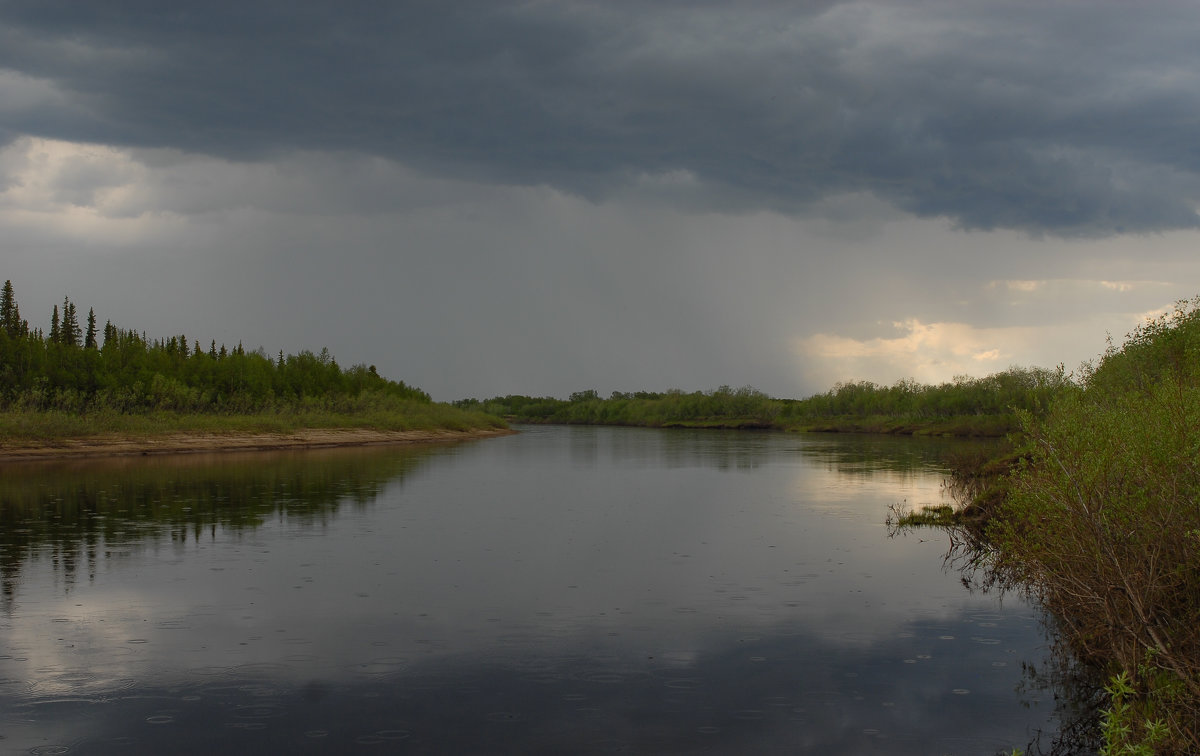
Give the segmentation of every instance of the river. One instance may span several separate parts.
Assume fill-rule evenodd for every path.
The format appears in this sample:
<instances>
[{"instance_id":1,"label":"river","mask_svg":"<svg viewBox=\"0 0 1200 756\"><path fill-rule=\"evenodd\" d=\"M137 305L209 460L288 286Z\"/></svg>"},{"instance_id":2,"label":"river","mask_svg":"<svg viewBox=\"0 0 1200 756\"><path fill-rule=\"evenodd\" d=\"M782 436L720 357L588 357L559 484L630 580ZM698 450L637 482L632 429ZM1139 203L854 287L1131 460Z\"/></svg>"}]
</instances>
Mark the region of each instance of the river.
<instances>
[{"instance_id":1,"label":"river","mask_svg":"<svg viewBox=\"0 0 1200 756\"><path fill-rule=\"evenodd\" d=\"M1049 645L1038 611L1019 597L972 592L943 562L946 536L932 529L888 537L888 505L939 503L946 441L882 437L551 426L523 428L519 435L444 446L340 449L307 452L197 455L5 465L0 470L0 751L7 753L607 753L994 754L1020 748L1058 728L1051 693L1032 684L1026 670L1046 663Z\"/></svg>"}]
</instances>

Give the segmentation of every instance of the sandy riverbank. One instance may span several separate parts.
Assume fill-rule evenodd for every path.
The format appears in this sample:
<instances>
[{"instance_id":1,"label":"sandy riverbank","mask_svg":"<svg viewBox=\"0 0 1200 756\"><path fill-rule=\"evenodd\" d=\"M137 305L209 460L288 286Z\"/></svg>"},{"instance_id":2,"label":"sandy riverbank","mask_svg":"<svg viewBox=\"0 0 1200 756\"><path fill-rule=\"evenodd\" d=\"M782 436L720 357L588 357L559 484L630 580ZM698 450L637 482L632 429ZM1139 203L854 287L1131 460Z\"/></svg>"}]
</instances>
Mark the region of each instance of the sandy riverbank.
<instances>
[{"instance_id":1,"label":"sandy riverbank","mask_svg":"<svg viewBox=\"0 0 1200 756\"><path fill-rule=\"evenodd\" d=\"M507 429L382 431L367 429L308 429L285 434L255 433L207 434L203 433L176 433L145 437L99 437L61 440L50 444L28 445L11 445L0 443L0 462L44 459L234 451L251 451L377 445L392 445L449 442L507 435L515 432Z\"/></svg>"}]
</instances>

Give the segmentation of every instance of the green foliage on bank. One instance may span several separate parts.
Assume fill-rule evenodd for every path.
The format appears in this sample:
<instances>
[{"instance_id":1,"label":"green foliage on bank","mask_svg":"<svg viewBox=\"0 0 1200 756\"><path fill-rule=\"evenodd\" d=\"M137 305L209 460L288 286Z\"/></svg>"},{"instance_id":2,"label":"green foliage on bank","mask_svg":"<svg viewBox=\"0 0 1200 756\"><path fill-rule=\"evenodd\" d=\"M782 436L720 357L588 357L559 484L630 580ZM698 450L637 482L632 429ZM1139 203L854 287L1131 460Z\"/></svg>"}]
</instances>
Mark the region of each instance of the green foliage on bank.
<instances>
[{"instance_id":1,"label":"green foliage on bank","mask_svg":"<svg viewBox=\"0 0 1200 756\"><path fill-rule=\"evenodd\" d=\"M1104 753L1200 753L1200 300L1179 303L1174 312L1138 327L1120 348L1113 346L1094 364L1085 366L1079 386L1061 392L1046 415L1023 414L1023 442L985 531L995 573L1026 586L1061 620L1074 652L1108 672L1110 705L1103 714Z\"/></svg>"},{"instance_id":2,"label":"green foliage on bank","mask_svg":"<svg viewBox=\"0 0 1200 756\"><path fill-rule=\"evenodd\" d=\"M603 399L593 390L577 392L566 399L512 395L484 400L468 399L455 402L456 406L505 416L519 422L666 427L726 428L765 428L827 432L864 432L1001 437L1017 427L1017 410L1042 414L1055 395L1071 383L1063 371L1016 367L984 378L959 377L953 381L934 386L904 380L888 387L864 381L839 384L829 391L804 399L776 399L751 387L733 388L726 386L707 392L615 392Z\"/></svg>"},{"instance_id":3,"label":"green foliage on bank","mask_svg":"<svg viewBox=\"0 0 1200 756\"><path fill-rule=\"evenodd\" d=\"M148 435L184 431L230 431L281 432L314 427L369 427L388 430L495 427L503 424L499 419L433 402L423 390L380 376L373 365L340 366L327 351L271 356L262 351L209 343L207 348L183 335L151 339L145 334L107 324L101 330L91 309L82 325L75 304L67 299L52 308L50 334L31 327L22 315L10 280L0 288L0 440L35 442L112 433Z\"/></svg>"}]
</instances>

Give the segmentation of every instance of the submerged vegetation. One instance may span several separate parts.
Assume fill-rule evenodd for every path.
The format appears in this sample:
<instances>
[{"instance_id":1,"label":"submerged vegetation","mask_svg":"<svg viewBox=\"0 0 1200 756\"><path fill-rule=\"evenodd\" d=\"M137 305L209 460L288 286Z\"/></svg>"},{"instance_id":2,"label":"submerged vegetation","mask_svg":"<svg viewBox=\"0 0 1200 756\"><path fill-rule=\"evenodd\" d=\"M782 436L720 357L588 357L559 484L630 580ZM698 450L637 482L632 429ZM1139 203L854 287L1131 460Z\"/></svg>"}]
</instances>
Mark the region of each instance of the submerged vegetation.
<instances>
[{"instance_id":1,"label":"submerged vegetation","mask_svg":"<svg viewBox=\"0 0 1200 756\"><path fill-rule=\"evenodd\" d=\"M935 387L906 380L887 387L864 381L839 384L829 391L804 399L776 399L748 386L736 389L724 386L710 392L615 392L603 399L593 390L577 392L566 399L512 395L484 400L468 399L455 402L456 406L504 416L518 422L673 427L766 429L1001 437L1018 427L1018 410L1041 415L1057 393L1070 383L1064 371L1017 367L980 379L961 377Z\"/></svg>"},{"instance_id":2,"label":"submerged vegetation","mask_svg":"<svg viewBox=\"0 0 1200 756\"><path fill-rule=\"evenodd\" d=\"M434 402L424 391L380 376L374 366L358 365L343 369L326 350L270 357L261 350L247 351L240 343L232 349L211 340L207 349L183 335L151 340L144 334L106 324L99 330L93 310L81 327L75 304L68 299L53 307L49 334L31 328L20 312L10 280L0 290L0 438L7 443L44 443L63 438L109 434L146 435L175 431L228 432L232 431L285 432L314 427L367 427L390 430L487 428L502 425L500 419Z\"/></svg>"}]
</instances>

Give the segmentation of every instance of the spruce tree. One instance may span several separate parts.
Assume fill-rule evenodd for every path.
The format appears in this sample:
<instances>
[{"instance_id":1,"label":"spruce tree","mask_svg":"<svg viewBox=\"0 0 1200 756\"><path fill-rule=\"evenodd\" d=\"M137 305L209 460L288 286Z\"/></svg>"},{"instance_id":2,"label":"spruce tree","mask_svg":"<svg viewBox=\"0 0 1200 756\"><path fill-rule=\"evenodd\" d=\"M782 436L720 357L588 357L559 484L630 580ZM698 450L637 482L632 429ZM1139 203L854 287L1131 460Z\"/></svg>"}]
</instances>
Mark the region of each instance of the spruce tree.
<instances>
[{"instance_id":1,"label":"spruce tree","mask_svg":"<svg viewBox=\"0 0 1200 756\"><path fill-rule=\"evenodd\" d=\"M81 332L76 313L76 306L65 296L64 300L60 332L60 340L62 344L73 346L78 346L80 342Z\"/></svg>"},{"instance_id":2,"label":"spruce tree","mask_svg":"<svg viewBox=\"0 0 1200 756\"><path fill-rule=\"evenodd\" d=\"M6 280L0 292L0 326L9 336L14 338L23 335L22 323L11 280Z\"/></svg>"},{"instance_id":3,"label":"spruce tree","mask_svg":"<svg viewBox=\"0 0 1200 756\"><path fill-rule=\"evenodd\" d=\"M87 327L84 344L85 348L92 349L97 348L96 334L97 336L96 319L94 313L94 308L89 308Z\"/></svg>"},{"instance_id":4,"label":"spruce tree","mask_svg":"<svg viewBox=\"0 0 1200 756\"><path fill-rule=\"evenodd\" d=\"M49 336L49 341L52 343L57 343L61 341L61 336L59 316L58 306L54 305L52 313L51 328Z\"/></svg>"}]
</instances>

